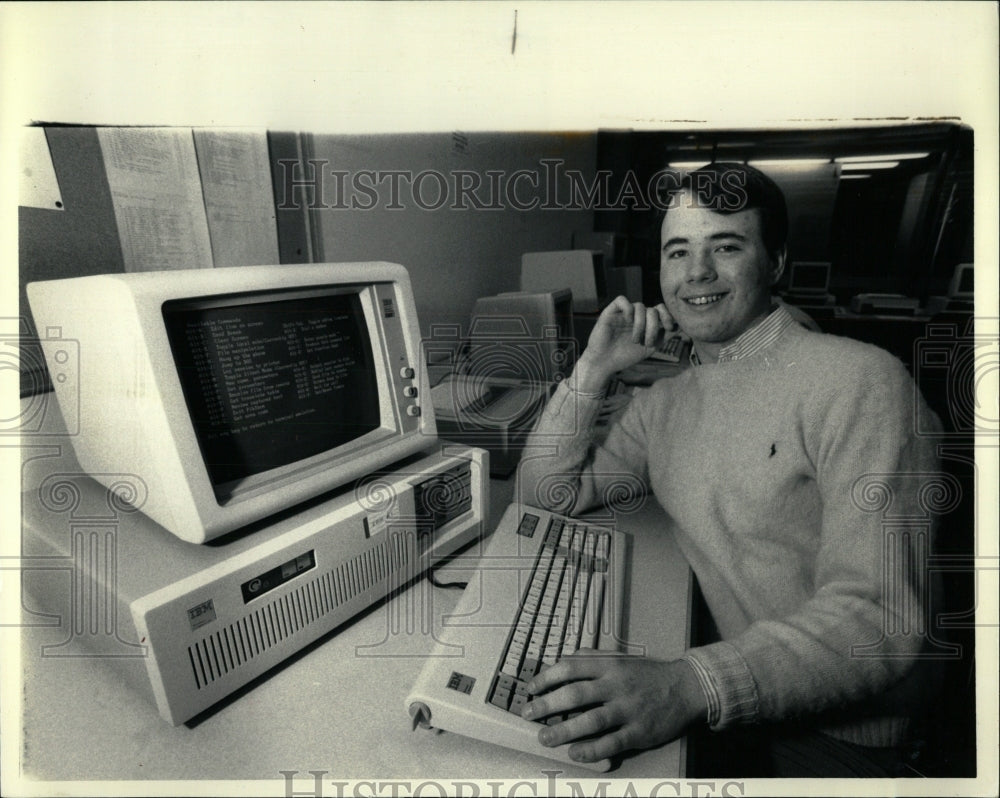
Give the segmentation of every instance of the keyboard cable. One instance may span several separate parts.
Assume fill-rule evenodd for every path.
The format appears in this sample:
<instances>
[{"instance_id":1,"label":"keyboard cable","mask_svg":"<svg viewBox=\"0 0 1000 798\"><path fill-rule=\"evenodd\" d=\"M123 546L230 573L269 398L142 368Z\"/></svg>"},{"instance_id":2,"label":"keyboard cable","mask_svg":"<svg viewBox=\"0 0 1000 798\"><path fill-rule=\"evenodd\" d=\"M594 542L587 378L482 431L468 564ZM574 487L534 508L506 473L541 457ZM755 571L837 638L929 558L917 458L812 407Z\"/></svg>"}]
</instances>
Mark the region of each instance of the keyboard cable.
<instances>
[{"instance_id":1,"label":"keyboard cable","mask_svg":"<svg viewBox=\"0 0 1000 798\"><path fill-rule=\"evenodd\" d=\"M468 586L468 582L457 581L445 582L440 581L436 575L436 568L432 568L427 570L427 579L434 587L449 589L464 589Z\"/></svg>"}]
</instances>

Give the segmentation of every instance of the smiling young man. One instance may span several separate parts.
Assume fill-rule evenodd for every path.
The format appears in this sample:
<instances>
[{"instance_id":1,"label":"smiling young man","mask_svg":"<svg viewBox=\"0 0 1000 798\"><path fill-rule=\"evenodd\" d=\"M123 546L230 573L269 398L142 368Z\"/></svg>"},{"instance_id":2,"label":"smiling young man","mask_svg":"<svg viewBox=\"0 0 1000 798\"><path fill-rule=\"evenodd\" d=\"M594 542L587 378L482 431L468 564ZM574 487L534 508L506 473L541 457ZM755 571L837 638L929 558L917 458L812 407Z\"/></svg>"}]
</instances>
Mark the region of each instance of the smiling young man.
<instances>
[{"instance_id":1,"label":"smiling young man","mask_svg":"<svg viewBox=\"0 0 1000 798\"><path fill-rule=\"evenodd\" d=\"M806 330L770 294L784 267L787 214L782 192L769 178L749 166L718 164L693 172L674 196L662 222L660 284L664 302L651 309L619 297L603 311L570 378L556 391L527 445L555 446L555 456L526 456L519 471L520 499L573 514L597 504L607 485L627 474L642 482L664 508L678 543L695 573L722 640L691 649L677 661L578 653L541 672L529 687L535 695L524 715L536 719L576 710L582 713L538 732L545 746L571 742L570 755L584 761L660 744L699 727L762 740L761 770L710 775L887 775L897 761L924 682L915 664L924 641L918 634L886 635L887 624L924 603L927 593L914 550L887 557L880 516L866 507L858 492L870 476L886 487L903 513L918 500L910 473L928 475L939 470L932 444L914 433L915 387L901 362L874 346ZM591 434L605 388L616 372L647 357L660 336L677 325L693 340L692 367L639 393L600 445ZM555 477L574 488L555 506L539 485Z\"/></svg>"}]
</instances>

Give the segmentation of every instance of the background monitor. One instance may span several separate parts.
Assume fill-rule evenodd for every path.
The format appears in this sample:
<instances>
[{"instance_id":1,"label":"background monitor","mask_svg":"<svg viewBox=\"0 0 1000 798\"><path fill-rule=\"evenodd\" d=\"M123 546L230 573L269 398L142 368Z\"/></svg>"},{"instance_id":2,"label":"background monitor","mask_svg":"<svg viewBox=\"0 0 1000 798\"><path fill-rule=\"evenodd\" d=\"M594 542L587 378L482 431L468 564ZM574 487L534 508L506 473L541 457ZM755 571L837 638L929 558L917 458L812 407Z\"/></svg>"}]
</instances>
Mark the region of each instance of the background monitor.
<instances>
[{"instance_id":1,"label":"background monitor","mask_svg":"<svg viewBox=\"0 0 1000 798\"><path fill-rule=\"evenodd\" d=\"M612 299L620 295L625 297L631 302L643 301L643 276L641 266L624 266L605 270L608 299Z\"/></svg>"},{"instance_id":2,"label":"background monitor","mask_svg":"<svg viewBox=\"0 0 1000 798\"><path fill-rule=\"evenodd\" d=\"M80 375L76 381L54 381L59 407L79 415L79 434L71 439L81 467L112 489L118 474L137 475L147 486L147 498L141 510L178 537L198 544L263 519L425 448L436 436L432 406L420 400L430 390L419 359L420 336L408 273L402 266L384 263L261 266L102 275L28 284L28 298L40 329L59 329L60 339L77 342ZM50 370L62 367L65 348L42 342Z\"/></svg>"},{"instance_id":3,"label":"background monitor","mask_svg":"<svg viewBox=\"0 0 1000 798\"><path fill-rule=\"evenodd\" d=\"M793 262L791 266L788 291L792 294L803 295L826 295L829 286L831 266L830 262Z\"/></svg>"},{"instance_id":4,"label":"background monitor","mask_svg":"<svg viewBox=\"0 0 1000 798\"><path fill-rule=\"evenodd\" d=\"M523 253L521 262L520 289L527 292L550 291L568 287L572 293L574 308L577 312L592 313L599 311L607 295L603 263L603 254L597 251L578 249Z\"/></svg>"},{"instance_id":5,"label":"background monitor","mask_svg":"<svg viewBox=\"0 0 1000 798\"><path fill-rule=\"evenodd\" d=\"M573 293L567 288L549 291L527 292L510 292L477 299L472 313L469 332L461 365L461 372L538 382L558 381L568 375L575 361L576 351L573 322Z\"/></svg>"},{"instance_id":6,"label":"background monitor","mask_svg":"<svg viewBox=\"0 0 1000 798\"><path fill-rule=\"evenodd\" d=\"M610 269L621 267L627 263L627 237L620 233L585 230L575 230L572 235L572 248L599 251L603 254L603 260L605 268Z\"/></svg>"},{"instance_id":7,"label":"background monitor","mask_svg":"<svg viewBox=\"0 0 1000 798\"><path fill-rule=\"evenodd\" d=\"M974 300L974 264L970 263L961 263L956 266L949 286L948 297L951 299L970 301Z\"/></svg>"}]
</instances>

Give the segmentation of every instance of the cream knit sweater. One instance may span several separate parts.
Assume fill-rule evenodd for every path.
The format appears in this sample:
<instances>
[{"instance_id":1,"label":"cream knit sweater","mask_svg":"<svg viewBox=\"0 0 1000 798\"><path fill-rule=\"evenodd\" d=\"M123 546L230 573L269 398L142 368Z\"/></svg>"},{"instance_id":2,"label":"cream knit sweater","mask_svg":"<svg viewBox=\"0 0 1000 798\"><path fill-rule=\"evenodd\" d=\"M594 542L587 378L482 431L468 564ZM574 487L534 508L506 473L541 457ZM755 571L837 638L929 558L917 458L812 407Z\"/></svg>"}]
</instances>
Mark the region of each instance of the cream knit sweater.
<instances>
[{"instance_id":1,"label":"cream knit sweater","mask_svg":"<svg viewBox=\"0 0 1000 798\"><path fill-rule=\"evenodd\" d=\"M745 333L763 342L735 360L695 366L638 393L602 445L594 444L593 425L601 400L559 386L531 437L519 473L519 498L561 512L581 512L629 482L655 493L700 584L723 641L689 650L686 656L698 674L709 701L709 724L715 729L762 721L800 719L834 736L864 745L883 746L900 743L917 700L920 669L912 667L922 644L928 592L923 562L932 537L934 481L939 471L933 439L916 433L915 403L922 401L902 363L877 347L802 329L780 307L765 320L772 334ZM536 457L531 449L555 445L558 455Z\"/></svg>"}]
</instances>

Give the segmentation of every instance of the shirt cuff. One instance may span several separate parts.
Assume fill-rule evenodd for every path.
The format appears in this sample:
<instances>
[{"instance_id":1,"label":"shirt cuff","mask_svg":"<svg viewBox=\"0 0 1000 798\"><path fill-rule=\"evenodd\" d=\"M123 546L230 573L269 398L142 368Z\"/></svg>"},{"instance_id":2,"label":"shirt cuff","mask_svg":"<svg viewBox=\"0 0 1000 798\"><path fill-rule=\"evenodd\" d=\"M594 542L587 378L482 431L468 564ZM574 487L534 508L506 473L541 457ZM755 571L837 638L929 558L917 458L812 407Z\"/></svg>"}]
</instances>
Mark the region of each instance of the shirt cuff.
<instances>
[{"instance_id":1,"label":"shirt cuff","mask_svg":"<svg viewBox=\"0 0 1000 798\"><path fill-rule=\"evenodd\" d=\"M546 413L560 419L572 419L572 429L576 431L589 427L598 414L604 398L605 390L598 393L577 390L571 384L571 377L559 383L546 408Z\"/></svg>"},{"instance_id":2,"label":"shirt cuff","mask_svg":"<svg viewBox=\"0 0 1000 798\"><path fill-rule=\"evenodd\" d=\"M735 647L724 641L689 650L682 658L692 666L702 687L708 705L707 722L712 731L720 731L734 725L757 721L759 709L759 702L756 682L745 660Z\"/></svg>"},{"instance_id":3,"label":"shirt cuff","mask_svg":"<svg viewBox=\"0 0 1000 798\"><path fill-rule=\"evenodd\" d=\"M568 379L564 380L562 383L571 393L577 396L590 399L598 399L603 400L606 394L608 385L606 385L597 391L584 391L576 387L575 382L575 376L571 375Z\"/></svg>"}]
</instances>

